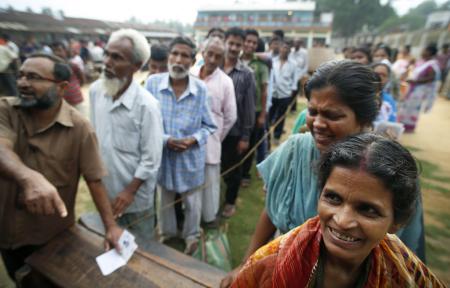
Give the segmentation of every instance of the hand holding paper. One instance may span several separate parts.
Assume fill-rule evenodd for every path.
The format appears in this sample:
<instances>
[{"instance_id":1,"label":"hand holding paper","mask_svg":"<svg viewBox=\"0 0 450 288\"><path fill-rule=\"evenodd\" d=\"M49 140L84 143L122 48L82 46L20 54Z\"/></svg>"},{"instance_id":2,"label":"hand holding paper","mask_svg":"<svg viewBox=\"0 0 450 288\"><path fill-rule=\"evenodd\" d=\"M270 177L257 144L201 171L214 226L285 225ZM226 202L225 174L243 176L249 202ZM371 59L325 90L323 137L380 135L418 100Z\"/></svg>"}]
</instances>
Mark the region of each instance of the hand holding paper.
<instances>
[{"instance_id":1,"label":"hand holding paper","mask_svg":"<svg viewBox=\"0 0 450 288\"><path fill-rule=\"evenodd\" d=\"M110 274L119 268L127 264L127 263L132 256L134 252L138 247L135 241L135 237L131 233L126 230L124 230L119 240L119 245L121 249L121 253L117 252L117 250L113 249L97 257L96 261L103 275L105 276Z\"/></svg>"}]
</instances>

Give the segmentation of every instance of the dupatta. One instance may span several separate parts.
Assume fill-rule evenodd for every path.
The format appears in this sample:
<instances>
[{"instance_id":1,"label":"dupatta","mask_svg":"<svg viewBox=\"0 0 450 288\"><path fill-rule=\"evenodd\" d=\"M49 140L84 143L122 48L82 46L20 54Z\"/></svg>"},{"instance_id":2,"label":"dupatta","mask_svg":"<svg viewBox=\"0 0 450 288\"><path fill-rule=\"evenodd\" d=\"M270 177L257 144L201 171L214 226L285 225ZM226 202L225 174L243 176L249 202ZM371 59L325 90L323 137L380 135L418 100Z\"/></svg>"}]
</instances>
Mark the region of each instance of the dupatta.
<instances>
[{"instance_id":1,"label":"dupatta","mask_svg":"<svg viewBox=\"0 0 450 288\"><path fill-rule=\"evenodd\" d=\"M261 248L251 256L240 272L232 287L265 287L284 288L311 287L313 277L317 271L317 266L320 253L322 237L319 217L315 217ZM370 268L364 288L412 287L446 287L399 239L395 234L387 234L383 240L373 249L370 255Z\"/></svg>"}]
</instances>

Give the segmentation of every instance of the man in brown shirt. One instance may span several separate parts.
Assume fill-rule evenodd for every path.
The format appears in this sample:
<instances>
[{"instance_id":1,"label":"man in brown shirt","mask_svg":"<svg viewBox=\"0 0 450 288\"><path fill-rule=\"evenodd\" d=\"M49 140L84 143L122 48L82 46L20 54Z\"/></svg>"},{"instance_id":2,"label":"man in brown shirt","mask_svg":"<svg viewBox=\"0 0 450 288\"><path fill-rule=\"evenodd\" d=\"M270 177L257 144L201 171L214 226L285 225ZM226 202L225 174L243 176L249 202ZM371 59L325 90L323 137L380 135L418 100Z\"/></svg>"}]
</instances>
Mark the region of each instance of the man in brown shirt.
<instances>
[{"instance_id":1,"label":"man in brown shirt","mask_svg":"<svg viewBox=\"0 0 450 288\"><path fill-rule=\"evenodd\" d=\"M122 232L115 222L105 189L100 178L106 174L100 159L96 137L93 129L85 118L63 100L64 91L70 78L70 69L60 58L43 54L34 54L22 64L17 82L20 93L17 98L0 98L0 250L10 277L14 279L14 274L24 263L25 258L56 235L73 224L75 220L74 210L75 200L80 174L84 177L106 228L105 248L109 248L109 243L118 248L118 240Z\"/></svg>"}]
</instances>

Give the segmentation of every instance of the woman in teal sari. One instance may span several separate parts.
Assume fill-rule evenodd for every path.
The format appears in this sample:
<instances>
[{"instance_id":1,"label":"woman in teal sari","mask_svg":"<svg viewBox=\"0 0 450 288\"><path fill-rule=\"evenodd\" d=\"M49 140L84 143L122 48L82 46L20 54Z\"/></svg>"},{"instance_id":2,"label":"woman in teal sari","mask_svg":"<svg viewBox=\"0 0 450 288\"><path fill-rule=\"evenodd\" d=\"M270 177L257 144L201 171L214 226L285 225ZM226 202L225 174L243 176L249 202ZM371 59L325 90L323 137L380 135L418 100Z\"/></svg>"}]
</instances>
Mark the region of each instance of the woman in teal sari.
<instances>
[{"instance_id":1,"label":"woman in teal sari","mask_svg":"<svg viewBox=\"0 0 450 288\"><path fill-rule=\"evenodd\" d=\"M376 75L370 68L358 63L344 60L336 62L328 62L319 67L315 73L305 85L305 94L308 100L307 126L311 132L293 135L257 167L265 183L265 188L267 192L265 209L261 213L253 237L242 263L259 248L269 242L277 229L283 234L311 218L317 215L317 204L319 196L315 166L322 152L325 152L330 145L348 136L360 133L371 129L372 123L377 116L379 107L377 99L380 84ZM405 244L421 258L424 259L422 251L424 245L422 211L421 202L414 218L399 235ZM241 266L229 273L222 283L221 287L229 287Z\"/></svg>"}]
</instances>

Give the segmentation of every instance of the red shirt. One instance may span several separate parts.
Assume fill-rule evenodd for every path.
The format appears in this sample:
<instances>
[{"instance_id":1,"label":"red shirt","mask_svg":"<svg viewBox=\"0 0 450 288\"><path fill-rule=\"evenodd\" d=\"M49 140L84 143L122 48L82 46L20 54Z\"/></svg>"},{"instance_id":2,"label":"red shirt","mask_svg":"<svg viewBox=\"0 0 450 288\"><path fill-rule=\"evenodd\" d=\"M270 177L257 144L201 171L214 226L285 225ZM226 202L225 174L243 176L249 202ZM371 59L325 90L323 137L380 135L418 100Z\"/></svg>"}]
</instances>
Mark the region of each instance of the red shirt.
<instances>
[{"instance_id":1,"label":"red shirt","mask_svg":"<svg viewBox=\"0 0 450 288\"><path fill-rule=\"evenodd\" d=\"M72 70L71 78L70 78L68 86L65 93L63 97L68 103L72 105L76 105L84 101L80 86L80 82L77 76L79 74L77 73L82 73L78 67L78 66L75 65L70 63L69 64Z\"/></svg>"}]
</instances>

